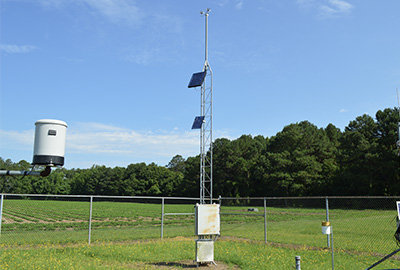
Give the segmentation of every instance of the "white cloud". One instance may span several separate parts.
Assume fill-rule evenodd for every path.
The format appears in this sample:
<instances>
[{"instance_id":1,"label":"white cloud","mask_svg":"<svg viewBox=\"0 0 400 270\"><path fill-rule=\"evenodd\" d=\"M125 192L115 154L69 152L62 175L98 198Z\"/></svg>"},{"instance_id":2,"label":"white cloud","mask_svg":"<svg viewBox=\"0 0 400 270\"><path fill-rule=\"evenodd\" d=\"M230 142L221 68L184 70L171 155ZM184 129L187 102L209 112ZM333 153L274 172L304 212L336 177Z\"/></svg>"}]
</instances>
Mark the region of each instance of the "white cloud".
<instances>
[{"instance_id":1,"label":"white cloud","mask_svg":"<svg viewBox=\"0 0 400 270\"><path fill-rule=\"evenodd\" d=\"M100 123L88 122L90 123L74 123L70 124L67 130L66 143L66 159L76 157L90 163L91 161L102 160L102 165L114 164L118 158L128 160L132 163L137 163L145 161L151 161L163 163L159 165L166 165L170 159L177 154L188 157L197 155L199 150L199 136L197 131L188 131L182 132L178 130L150 132L148 131L136 131L128 129ZM34 135L34 129L21 131L9 130L0 130L0 138L2 153L5 158L15 159L12 153L21 150L25 150L24 159L29 160L33 153ZM72 159L71 163L78 167L87 167L87 164L81 166Z\"/></svg>"},{"instance_id":2,"label":"white cloud","mask_svg":"<svg viewBox=\"0 0 400 270\"><path fill-rule=\"evenodd\" d=\"M235 8L239 10L243 8L243 0L240 0L236 3Z\"/></svg>"},{"instance_id":3,"label":"white cloud","mask_svg":"<svg viewBox=\"0 0 400 270\"><path fill-rule=\"evenodd\" d=\"M160 165L166 165L174 155L179 154L185 157L197 155L199 150L198 132L160 131L155 132L143 131L138 131L110 126L99 123L81 123L76 127L86 126L85 130L72 126L68 129L66 148L66 158L69 153L71 156L71 164L75 164L72 157L78 157L90 163L111 166L124 166L129 163L150 162L155 162ZM126 160L126 164L122 164L122 160ZM78 164L77 167L82 166Z\"/></svg>"},{"instance_id":4,"label":"white cloud","mask_svg":"<svg viewBox=\"0 0 400 270\"><path fill-rule=\"evenodd\" d=\"M135 6L133 1L121 0L79 0L96 10L102 15L110 20L115 23L119 23L138 24L144 16L144 13L136 6Z\"/></svg>"},{"instance_id":5,"label":"white cloud","mask_svg":"<svg viewBox=\"0 0 400 270\"><path fill-rule=\"evenodd\" d=\"M353 7L353 5L349 4L349 3L342 0L330 0L329 2L335 7L337 11L342 12L349 12Z\"/></svg>"},{"instance_id":6,"label":"white cloud","mask_svg":"<svg viewBox=\"0 0 400 270\"><path fill-rule=\"evenodd\" d=\"M10 54L14 54L29 53L37 49L37 47L32 45L17 45L1 44L0 46L0 50Z\"/></svg>"},{"instance_id":7,"label":"white cloud","mask_svg":"<svg viewBox=\"0 0 400 270\"><path fill-rule=\"evenodd\" d=\"M13 130L9 131L4 130L0 130L0 147L1 149L8 148L12 148L20 150L33 150L34 136L34 130L14 131Z\"/></svg>"},{"instance_id":8,"label":"white cloud","mask_svg":"<svg viewBox=\"0 0 400 270\"><path fill-rule=\"evenodd\" d=\"M170 157L174 156L174 153L182 151L182 154L187 154L197 147L198 143L198 137L197 132L186 132L182 133L174 132L159 132L155 133L149 132L139 132L128 130L116 130L112 131L104 130L91 131L84 132L76 130L71 130L67 136L67 146L69 147L69 151L76 153L89 154L110 154L133 155L137 152L151 154L155 159L159 155Z\"/></svg>"},{"instance_id":9,"label":"white cloud","mask_svg":"<svg viewBox=\"0 0 400 270\"><path fill-rule=\"evenodd\" d=\"M199 132L195 130L191 131L181 131L175 127L172 131L137 131L106 124L93 122L82 122L80 123L69 123L66 138L66 151L65 155L67 168L87 168L94 164L110 166L126 166L127 164L144 162L149 163L154 162L162 166L167 164L177 154L187 157L199 155ZM33 154L34 134L34 129L20 131L12 130L0 130L0 141L1 157L6 159L19 160L23 159L30 161ZM214 136L227 138L233 140L227 135L227 131L214 131Z\"/></svg>"},{"instance_id":10,"label":"white cloud","mask_svg":"<svg viewBox=\"0 0 400 270\"><path fill-rule=\"evenodd\" d=\"M91 131L91 132L96 131L118 132L122 131L126 131L126 129L107 124L100 123L94 122L79 122L72 125L76 127L74 128L80 131L85 133Z\"/></svg>"},{"instance_id":11,"label":"white cloud","mask_svg":"<svg viewBox=\"0 0 400 270\"><path fill-rule=\"evenodd\" d=\"M229 3L229 0L220 0L220 2L219 0L217 4L222 7L223 7Z\"/></svg>"},{"instance_id":12,"label":"white cloud","mask_svg":"<svg viewBox=\"0 0 400 270\"><path fill-rule=\"evenodd\" d=\"M43 6L43 7L60 9L64 8L68 6L77 5L88 7L90 8L105 18L114 23L122 23L130 25L138 25L141 21L144 16L144 12L135 5L135 1L127 0L32 0L25 0L25 1Z\"/></svg>"},{"instance_id":13,"label":"white cloud","mask_svg":"<svg viewBox=\"0 0 400 270\"><path fill-rule=\"evenodd\" d=\"M319 10L320 12L319 17L324 18L328 18L337 16L348 13L353 9L353 5L352 5L347 2L340 0L329 0L327 5L319 5Z\"/></svg>"},{"instance_id":14,"label":"white cloud","mask_svg":"<svg viewBox=\"0 0 400 270\"><path fill-rule=\"evenodd\" d=\"M343 109L339 109L341 110L338 112L343 113L349 112L348 111L348 109L341 108Z\"/></svg>"},{"instance_id":15,"label":"white cloud","mask_svg":"<svg viewBox=\"0 0 400 270\"><path fill-rule=\"evenodd\" d=\"M337 17L346 14L350 13L354 6L348 2L343 0L298 0L296 1L300 8L307 11L314 11L317 13L316 16L321 19L325 19Z\"/></svg>"}]
</instances>

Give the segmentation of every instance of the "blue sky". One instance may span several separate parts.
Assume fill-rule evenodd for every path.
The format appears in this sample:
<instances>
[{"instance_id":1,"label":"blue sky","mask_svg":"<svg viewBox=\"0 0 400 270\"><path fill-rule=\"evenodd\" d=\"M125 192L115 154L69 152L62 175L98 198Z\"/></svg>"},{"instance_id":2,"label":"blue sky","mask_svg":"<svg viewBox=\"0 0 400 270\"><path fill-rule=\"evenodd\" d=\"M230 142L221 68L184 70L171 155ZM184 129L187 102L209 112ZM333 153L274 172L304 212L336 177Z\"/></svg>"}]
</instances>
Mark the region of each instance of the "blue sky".
<instances>
[{"instance_id":1,"label":"blue sky","mask_svg":"<svg viewBox=\"0 0 400 270\"><path fill-rule=\"evenodd\" d=\"M326 127L330 122L342 130L348 123L364 113L374 116L377 110L397 107L396 88L400 86L400 36L398 32L400 24L400 1L329 0L224 0L187 1L167 0L138 1L130 0L1 0L0 156L17 162L22 159L32 162L34 123L40 119L58 119L68 123L65 168L87 168L95 164L113 167L142 162L165 165L178 153L185 158L199 154L199 130L191 130L193 119L200 113L200 91L186 88L192 73L201 71L204 63L204 29L205 21L199 12L211 8L209 19L209 60L214 76L213 137L234 139L244 134L272 136L289 124L307 120L319 127Z\"/></svg>"}]
</instances>

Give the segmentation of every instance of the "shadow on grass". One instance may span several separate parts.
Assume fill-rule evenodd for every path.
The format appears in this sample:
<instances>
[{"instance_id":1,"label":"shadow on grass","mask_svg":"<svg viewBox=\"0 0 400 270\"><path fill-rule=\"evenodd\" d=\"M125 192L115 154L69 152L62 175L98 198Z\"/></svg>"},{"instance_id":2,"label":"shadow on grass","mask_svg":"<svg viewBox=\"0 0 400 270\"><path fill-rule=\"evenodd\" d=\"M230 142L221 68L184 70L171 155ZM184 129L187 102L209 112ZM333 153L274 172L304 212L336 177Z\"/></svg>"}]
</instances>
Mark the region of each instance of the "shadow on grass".
<instances>
[{"instance_id":1,"label":"shadow on grass","mask_svg":"<svg viewBox=\"0 0 400 270\"><path fill-rule=\"evenodd\" d=\"M170 268L179 267L184 269L197 268L197 265L192 261L187 261L189 262L183 261L185 262L158 262L152 263L150 264L159 267L163 267L160 269L166 269Z\"/></svg>"}]
</instances>

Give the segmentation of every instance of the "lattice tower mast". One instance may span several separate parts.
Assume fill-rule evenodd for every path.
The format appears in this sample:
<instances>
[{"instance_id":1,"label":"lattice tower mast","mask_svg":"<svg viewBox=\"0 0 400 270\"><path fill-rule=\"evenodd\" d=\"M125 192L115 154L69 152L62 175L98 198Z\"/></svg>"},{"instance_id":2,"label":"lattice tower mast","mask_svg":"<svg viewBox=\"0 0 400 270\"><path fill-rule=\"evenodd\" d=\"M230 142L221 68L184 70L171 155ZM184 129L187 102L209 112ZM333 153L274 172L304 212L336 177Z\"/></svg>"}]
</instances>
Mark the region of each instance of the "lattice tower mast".
<instances>
[{"instance_id":1,"label":"lattice tower mast","mask_svg":"<svg viewBox=\"0 0 400 270\"><path fill-rule=\"evenodd\" d=\"M206 76L201 87L201 115L204 116L204 122L201 127L200 136L200 204L206 204L208 201L211 205L212 203L213 168L213 155L212 122L213 119L212 114L213 100L212 102L213 94L213 74L208 59L208 17L211 10L207 8L207 12L200 12L205 18L205 61L203 71L206 72Z\"/></svg>"}]
</instances>

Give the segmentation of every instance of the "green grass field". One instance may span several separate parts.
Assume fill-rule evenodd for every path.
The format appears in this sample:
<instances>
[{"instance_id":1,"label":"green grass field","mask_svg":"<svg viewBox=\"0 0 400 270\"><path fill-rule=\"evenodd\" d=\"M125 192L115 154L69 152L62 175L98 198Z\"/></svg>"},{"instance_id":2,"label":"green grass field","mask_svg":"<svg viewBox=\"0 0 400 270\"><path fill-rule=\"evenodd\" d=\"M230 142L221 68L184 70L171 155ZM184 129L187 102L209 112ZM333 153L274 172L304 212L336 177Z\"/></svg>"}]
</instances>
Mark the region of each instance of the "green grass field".
<instances>
[{"instance_id":1,"label":"green grass field","mask_svg":"<svg viewBox=\"0 0 400 270\"><path fill-rule=\"evenodd\" d=\"M0 256L0 263L1 269L158 269L162 266L170 265L171 269L194 268L193 260L195 255L194 240L180 237L170 239L132 242L106 243L95 243L90 246L86 244L70 245L42 245L30 248L3 249ZM279 247L258 242L252 242L240 240L218 240L215 244L215 258L217 263L221 262L232 266L236 265L242 269L294 269L295 263L294 257L300 255L303 269L331 269L331 255L329 250L314 250L303 247ZM355 255L340 251L335 253L335 269L364 269L369 266L368 261L375 261L379 258L368 255ZM399 261L391 260L382 264L380 269L389 269L398 268Z\"/></svg>"},{"instance_id":2,"label":"green grass field","mask_svg":"<svg viewBox=\"0 0 400 270\"><path fill-rule=\"evenodd\" d=\"M160 240L161 228L161 204L117 202L94 202L92 211L91 246L87 245L89 220L89 202L41 200L5 200L0 239L0 268L6 269L158 269L157 263L176 263L176 270L180 267L177 262L194 259L194 215L164 216L164 240ZM215 243L215 259L230 265L237 265L243 269L289 269L294 267L294 256L300 255L305 269L331 269L331 253L327 246L327 237L321 233L321 221L325 221L325 209L277 208L267 207L267 246L264 242L264 226L263 207L259 207L260 212L251 213L260 215L228 215L248 213L246 207L221 206L221 239ZM396 226L394 219L396 211L380 210L345 210L337 209L330 212L333 231L335 254L335 269L364 269L383 256L397 249L393 236ZM164 213L194 213L193 205L173 205L165 204ZM383 264L379 269L400 268L399 256ZM30 267L23 268L24 262L29 262Z\"/></svg>"}]
</instances>

